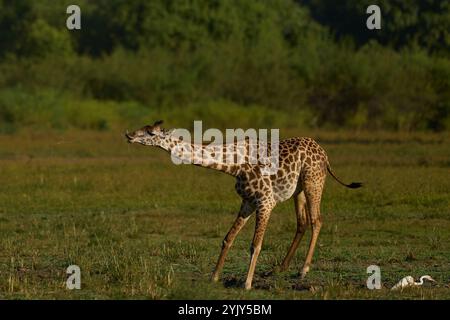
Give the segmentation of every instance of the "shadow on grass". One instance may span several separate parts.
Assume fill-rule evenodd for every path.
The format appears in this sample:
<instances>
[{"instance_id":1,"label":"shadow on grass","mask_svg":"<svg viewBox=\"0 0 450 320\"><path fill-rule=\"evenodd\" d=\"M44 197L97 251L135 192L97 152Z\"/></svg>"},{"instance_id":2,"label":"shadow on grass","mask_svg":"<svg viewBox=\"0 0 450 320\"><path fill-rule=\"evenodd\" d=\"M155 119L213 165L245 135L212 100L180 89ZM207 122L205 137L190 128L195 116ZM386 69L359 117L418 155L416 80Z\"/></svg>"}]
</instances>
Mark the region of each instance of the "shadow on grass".
<instances>
[{"instance_id":1,"label":"shadow on grass","mask_svg":"<svg viewBox=\"0 0 450 320\"><path fill-rule=\"evenodd\" d=\"M262 290L271 290L279 288L279 285L276 285L276 279L272 277L269 277L268 273L263 273L254 277L252 287L253 289ZM316 287L312 285L312 284L305 280L300 281L297 277L294 281L289 281L284 285L285 289L292 289L300 291L313 291ZM229 276L223 279L223 284L225 288L245 288L245 278L241 277Z\"/></svg>"},{"instance_id":2,"label":"shadow on grass","mask_svg":"<svg viewBox=\"0 0 450 320\"><path fill-rule=\"evenodd\" d=\"M228 277L223 279L223 284L225 288L244 288L245 279L244 281L244 279L232 276L230 276Z\"/></svg>"}]
</instances>

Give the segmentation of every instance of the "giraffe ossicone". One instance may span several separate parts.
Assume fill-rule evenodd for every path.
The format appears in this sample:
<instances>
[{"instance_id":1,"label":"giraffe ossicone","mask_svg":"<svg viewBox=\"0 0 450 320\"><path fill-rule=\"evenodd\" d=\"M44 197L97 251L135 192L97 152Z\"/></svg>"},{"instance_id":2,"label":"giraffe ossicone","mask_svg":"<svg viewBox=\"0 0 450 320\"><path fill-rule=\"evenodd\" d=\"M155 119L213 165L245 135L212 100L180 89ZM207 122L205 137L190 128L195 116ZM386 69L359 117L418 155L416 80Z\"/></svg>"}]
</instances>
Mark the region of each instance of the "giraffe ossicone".
<instances>
[{"instance_id":1,"label":"giraffe ossicone","mask_svg":"<svg viewBox=\"0 0 450 320\"><path fill-rule=\"evenodd\" d=\"M361 183L346 184L339 180L332 171L325 151L313 139L306 137L296 137L278 141L278 130L275 134L276 138L270 143L256 139L248 139L205 145L193 142L180 136L179 129L166 130L161 128L162 120L125 135L129 142L158 147L170 153L173 160L179 161L220 171L236 177L235 189L242 199L241 206L236 219L223 241L221 252L212 276L213 280L218 281L227 254L236 236L248 220L252 213L256 212L255 230L251 248L251 257L245 285L246 290L251 288L257 260L260 252L265 231L272 211L276 204L293 198L297 220L297 230L291 245L280 267L281 271L287 269L292 258L309 224L312 234L308 251L300 273L303 280L309 270L322 223L320 211L320 203L327 173L342 185L352 189L362 187ZM208 129L205 134L212 137L212 132ZM254 154L261 151L266 158Z\"/></svg>"}]
</instances>

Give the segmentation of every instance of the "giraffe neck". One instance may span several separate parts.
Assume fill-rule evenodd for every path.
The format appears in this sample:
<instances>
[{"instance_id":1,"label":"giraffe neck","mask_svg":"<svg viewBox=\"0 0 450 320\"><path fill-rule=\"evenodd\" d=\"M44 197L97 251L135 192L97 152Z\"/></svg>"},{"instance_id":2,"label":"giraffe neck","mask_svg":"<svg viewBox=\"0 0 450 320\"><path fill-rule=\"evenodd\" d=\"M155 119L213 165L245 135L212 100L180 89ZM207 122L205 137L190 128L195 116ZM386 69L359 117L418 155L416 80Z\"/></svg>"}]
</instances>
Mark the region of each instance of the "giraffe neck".
<instances>
[{"instance_id":1,"label":"giraffe neck","mask_svg":"<svg viewBox=\"0 0 450 320\"><path fill-rule=\"evenodd\" d=\"M230 157L234 158L236 151L235 144L219 145L204 145L187 142L173 136L169 135L163 138L157 146L171 154L172 159L176 164L187 163L223 172L233 176L238 176L241 171L241 166L243 165L225 161Z\"/></svg>"}]
</instances>

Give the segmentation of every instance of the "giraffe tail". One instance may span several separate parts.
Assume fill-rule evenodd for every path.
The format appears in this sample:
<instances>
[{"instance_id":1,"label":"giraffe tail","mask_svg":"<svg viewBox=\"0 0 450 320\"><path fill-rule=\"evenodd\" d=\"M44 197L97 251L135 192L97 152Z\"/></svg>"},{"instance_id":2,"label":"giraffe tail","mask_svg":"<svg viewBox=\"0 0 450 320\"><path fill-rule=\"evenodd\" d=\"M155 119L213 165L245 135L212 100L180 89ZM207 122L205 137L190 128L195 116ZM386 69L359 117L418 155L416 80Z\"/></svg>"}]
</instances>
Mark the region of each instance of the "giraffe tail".
<instances>
[{"instance_id":1,"label":"giraffe tail","mask_svg":"<svg viewBox=\"0 0 450 320\"><path fill-rule=\"evenodd\" d=\"M346 184L336 177L332 170L331 169L330 165L327 161L327 170L334 179L339 183L344 186L348 188L354 189L362 187L362 183L358 182L353 182L349 184Z\"/></svg>"}]
</instances>

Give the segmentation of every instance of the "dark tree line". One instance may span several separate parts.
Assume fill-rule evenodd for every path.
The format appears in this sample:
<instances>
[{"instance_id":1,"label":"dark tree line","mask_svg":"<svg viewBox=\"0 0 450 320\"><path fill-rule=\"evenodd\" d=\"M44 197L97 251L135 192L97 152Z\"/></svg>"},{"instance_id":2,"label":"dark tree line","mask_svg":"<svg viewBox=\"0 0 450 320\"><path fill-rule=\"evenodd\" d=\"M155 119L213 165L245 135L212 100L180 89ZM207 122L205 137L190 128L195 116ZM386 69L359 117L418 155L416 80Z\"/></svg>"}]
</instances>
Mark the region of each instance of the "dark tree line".
<instances>
[{"instance_id":1,"label":"dark tree line","mask_svg":"<svg viewBox=\"0 0 450 320\"><path fill-rule=\"evenodd\" d=\"M449 128L450 82L450 6L448 1L426 0L333 1L329 0L263 0L257 1L235 0L226 1L214 0L116 0L76 1L82 11L82 30L69 32L65 27L67 1L0 0L0 121L14 121L11 99L19 93L54 92L57 96L68 95L75 99L135 101L150 108L192 104L196 102L226 100L243 106L258 105L282 111L302 110L310 126L318 126L412 130L440 130ZM369 4L378 4L382 11L382 31L369 31L366 27L366 9Z\"/></svg>"}]
</instances>

